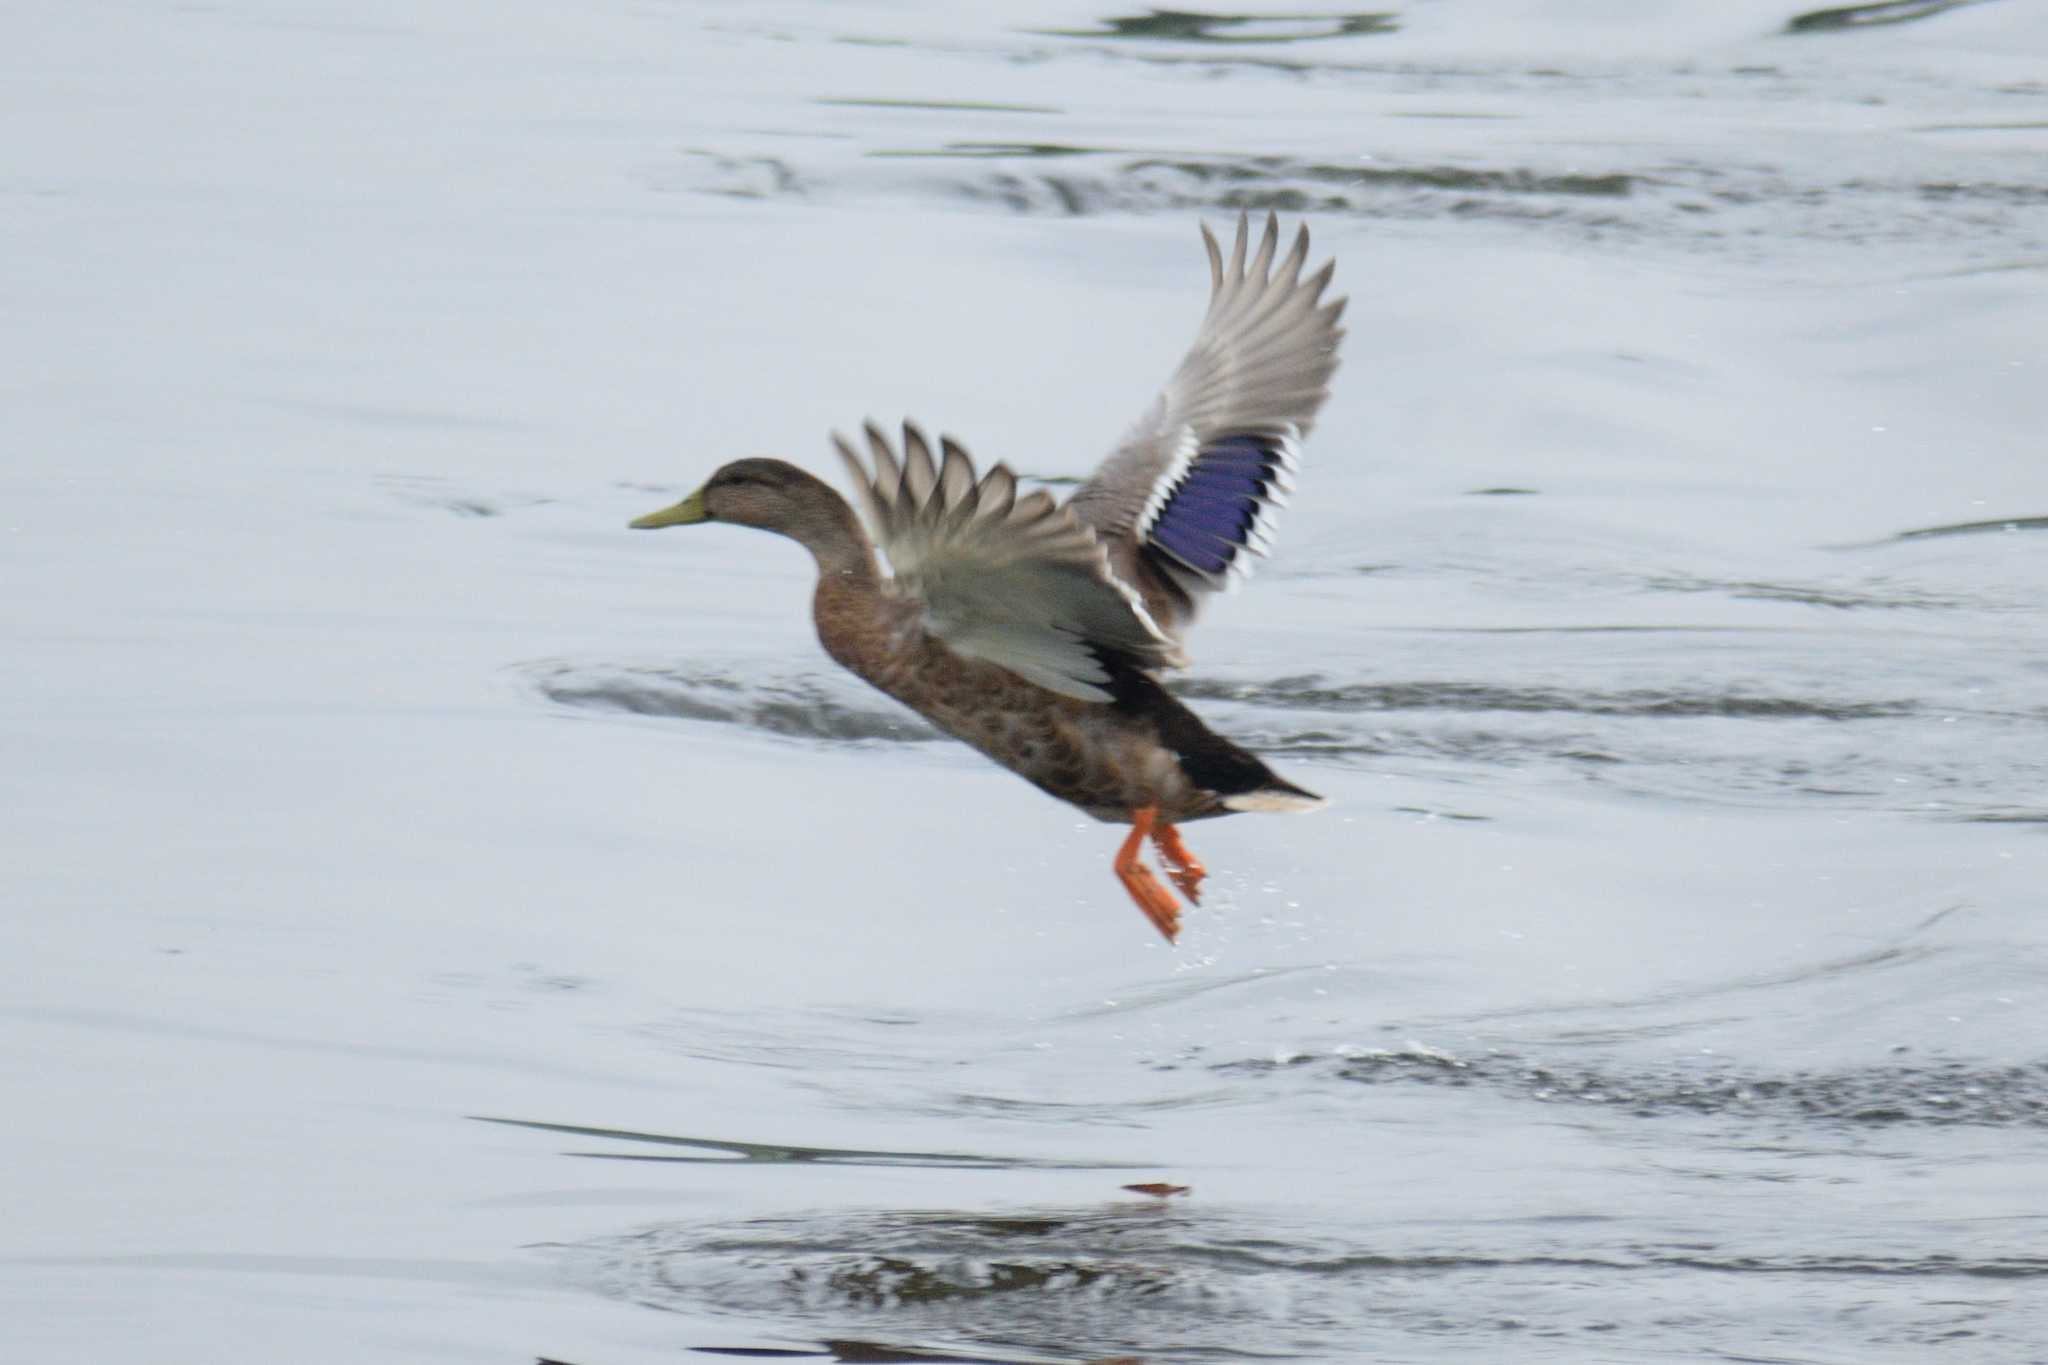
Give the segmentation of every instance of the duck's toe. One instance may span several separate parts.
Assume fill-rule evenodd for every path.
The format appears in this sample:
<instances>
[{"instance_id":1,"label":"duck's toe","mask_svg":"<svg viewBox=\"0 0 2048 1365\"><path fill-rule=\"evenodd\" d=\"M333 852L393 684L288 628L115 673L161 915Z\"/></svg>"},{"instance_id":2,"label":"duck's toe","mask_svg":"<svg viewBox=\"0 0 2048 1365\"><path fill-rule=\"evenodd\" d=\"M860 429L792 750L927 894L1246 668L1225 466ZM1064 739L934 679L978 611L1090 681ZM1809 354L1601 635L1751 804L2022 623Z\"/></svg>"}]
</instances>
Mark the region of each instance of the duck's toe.
<instances>
[{"instance_id":1,"label":"duck's toe","mask_svg":"<svg viewBox=\"0 0 2048 1365\"><path fill-rule=\"evenodd\" d=\"M1155 827L1151 836L1168 870L1168 876L1192 904L1200 904L1200 888L1207 875L1206 867L1186 848L1175 826L1162 824Z\"/></svg>"}]
</instances>

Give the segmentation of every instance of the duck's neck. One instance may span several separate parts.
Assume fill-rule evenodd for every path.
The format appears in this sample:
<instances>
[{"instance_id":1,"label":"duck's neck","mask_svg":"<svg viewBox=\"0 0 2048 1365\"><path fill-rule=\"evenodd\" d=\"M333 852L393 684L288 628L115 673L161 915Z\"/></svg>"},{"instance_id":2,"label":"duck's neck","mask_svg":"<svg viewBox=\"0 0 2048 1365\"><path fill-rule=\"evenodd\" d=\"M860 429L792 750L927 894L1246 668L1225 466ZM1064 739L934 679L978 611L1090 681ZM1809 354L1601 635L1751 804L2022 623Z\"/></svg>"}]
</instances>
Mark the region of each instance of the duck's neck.
<instances>
[{"instance_id":1,"label":"duck's neck","mask_svg":"<svg viewBox=\"0 0 2048 1365\"><path fill-rule=\"evenodd\" d=\"M821 508L797 538L811 550L819 567L813 603L813 618L820 643L837 663L893 696L904 661L903 648L922 613L915 602L888 592L871 543L852 509L835 493L831 495L832 529L827 532Z\"/></svg>"},{"instance_id":2,"label":"duck's neck","mask_svg":"<svg viewBox=\"0 0 2048 1365\"><path fill-rule=\"evenodd\" d=\"M816 563L818 574L812 612L821 643L840 664L871 680L886 636L884 595L875 550L852 507L823 481L813 481L798 515L776 528L808 548Z\"/></svg>"},{"instance_id":3,"label":"duck's neck","mask_svg":"<svg viewBox=\"0 0 2048 1365\"><path fill-rule=\"evenodd\" d=\"M782 517L765 527L797 541L810 551L816 563L821 584L832 579L872 583L880 581L874 549L853 508L829 484L794 469L790 473L800 480Z\"/></svg>"}]
</instances>

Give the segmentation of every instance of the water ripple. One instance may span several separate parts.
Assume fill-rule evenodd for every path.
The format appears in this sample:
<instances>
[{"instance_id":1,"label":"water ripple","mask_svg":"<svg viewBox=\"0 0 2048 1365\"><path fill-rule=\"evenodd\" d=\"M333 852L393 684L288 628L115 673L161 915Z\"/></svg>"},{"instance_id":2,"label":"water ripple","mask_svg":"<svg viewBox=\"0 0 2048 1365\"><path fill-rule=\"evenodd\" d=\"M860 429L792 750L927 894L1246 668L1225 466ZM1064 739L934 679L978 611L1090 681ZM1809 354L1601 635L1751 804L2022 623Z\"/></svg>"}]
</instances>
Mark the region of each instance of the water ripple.
<instances>
[{"instance_id":1,"label":"water ripple","mask_svg":"<svg viewBox=\"0 0 2048 1365\"><path fill-rule=\"evenodd\" d=\"M1191 1206L1112 1202L1100 1207L799 1213L709 1225L666 1224L563 1250L575 1273L598 1292L642 1305L747 1322L780 1322L842 1340L857 1332L916 1340L944 1340L1065 1360L1158 1352L1157 1359L1361 1359L1378 1344L1447 1338L1520 1359L1536 1340L1576 1344L1543 1358L1587 1358L1624 1325L1666 1337L1672 1287L1701 1270L1727 1277L1724 1294L1743 1303L1743 1332L1768 1339L1817 1313L1834 1323L1832 1338L1842 1351L1959 1335L2012 1345L2027 1325L1990 1322L1968 1286L2033 1284L2048 1278L2048 1257L1987 1244L1975 1253L1831 1249L1817 1236L1806 1246L1648 1241L1590 1246L1587 1218L1510 1220L1476 1226L1372 1229L1369 1219L1280 1240L1252 1214ZM1703 1323L1683 1333L1698 1351Z\"/></svg>"},{"instance_id":2,"label":"water ripple","mask_svg":"<svg viewBox=\"0 0 2048 1365\"><path fill-rule=\"evenodd\" d=\"M1395 1084L1479 1089L1517 1100L1596 1107L1642 1119L1684 1115L1815 1124L1893 1125L1908 1124L2048 1128L2048 1062L1996 1067L1951 1062L1773 1073L1722 1068L1632 1068L1544 1062L1500 1050L1467 1059L1427 1047L1218 1063L1210 1069L1225 1074L1254 1076L1301 1069L1334 1081L1374 1086Z\"/></svg>"},{"instance_id":3,"label":"water ripple","mask_svg":"<svg viewBox=\"0 0 2048 1365\"><path fill-rule=\"evenodd\" d=\"M2045 713L2019 696L1932 694L1942 682L1894 672L1874 689L1851 673L1816 681L1810 690L1700 677L1666 686L1584 687L1551 682L1505 683L1450 678L1349 680L1316 674L1238 680L1198 677L1172 680L1171 691L1206 708L1211 726L1258 753L1397 770L1422 765L1472 781L1501 770L1551 770L1559 783L1597 782L1611 788L1690 802L1808 806L1817 798L1949 821L2034 823L2048 764L2004 737L2036 728ZM522 667L529 688L550 704L582 710L720 723L799 741L865 744L922 743L943 738L922 719L835 672L785 674L544 661ZM1925 683L1930 695L1914 695L1912 682Z\"/></svg>"},{"instance_id":4,"label":"water ripple","mask_svg":"<svg viewBox=\"0 0 2048 1365\"><path fill-rule=\"evenodd\" d=\"M918 743L943 737L908 711L877 696L873 705L861 704L866 695L835 678L827 682L806 674L779 679L744 678L727 671L694 672L657 667L585 666L549 661L524 668L534 690L550 703L581 709L733 724L785 737L848 742L876 741Z\"/></svg>"},{"instance_id":5,"label":"water ripple","mask_svg":"<svg viewBox=\"0 0 2048 1365\"><path fill-rule=\"evenodd\" d=\"M1335 683L1313 674L1264 682L1238 683L1196 679L1176 683L1174 691L1185 697L1240 701L1295 710L1340 712L1403 711L1545 713L1559 712L1593 716L1718 717L1784 719L1862 720L1912 715L1922 708L1909 698L1861 701L1765 694L1743 690L1642 689L1614 692L1502 686L1451 681Z\"/></svg>"}]
</instances>

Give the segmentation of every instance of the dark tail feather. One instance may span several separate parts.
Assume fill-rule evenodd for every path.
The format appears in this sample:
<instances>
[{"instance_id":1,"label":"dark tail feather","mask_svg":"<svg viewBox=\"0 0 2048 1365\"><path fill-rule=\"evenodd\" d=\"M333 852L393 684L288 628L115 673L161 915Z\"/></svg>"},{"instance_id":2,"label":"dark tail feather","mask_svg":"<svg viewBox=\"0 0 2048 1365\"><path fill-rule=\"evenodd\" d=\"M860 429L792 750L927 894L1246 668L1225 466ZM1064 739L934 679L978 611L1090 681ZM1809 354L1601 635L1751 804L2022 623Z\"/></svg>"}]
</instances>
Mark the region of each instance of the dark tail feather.
<instances>
[{"instance_id":1,"label":"dark tail feather","mask_svg":"<svg viewBox=\"0 0 2048 1365\"><path fill-rule=\"evenodd\" d=\"M1113 703L1128 713L1149 717L1157 727L1159 738L1174 753L1187 777L1202 788L1217 795L1224 807L1234 811L1299 812L1314 810L1326 804L1325 799L1279 777L1254 755L1208 729L1197 716L1163 689L1152 677L1114 656L1104 659L1110 666Z\"/></svg>"}]
</instances>

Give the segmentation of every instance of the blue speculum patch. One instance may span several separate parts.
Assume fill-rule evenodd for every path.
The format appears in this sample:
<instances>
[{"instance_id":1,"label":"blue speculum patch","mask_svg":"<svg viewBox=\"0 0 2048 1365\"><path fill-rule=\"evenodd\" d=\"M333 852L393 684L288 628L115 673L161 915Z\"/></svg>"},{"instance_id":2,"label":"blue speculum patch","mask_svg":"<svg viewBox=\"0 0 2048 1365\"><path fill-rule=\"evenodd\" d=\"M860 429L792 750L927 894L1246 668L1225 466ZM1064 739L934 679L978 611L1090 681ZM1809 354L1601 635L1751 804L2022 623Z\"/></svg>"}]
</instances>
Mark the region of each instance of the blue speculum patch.
<instances>
[{"instance_id":1,"label":"blue speculum patch","mask_svg":"<svg viewBox=\"0 0 2048 1365\"><path fill-rule=\"evenodd\" d=\"M1193 458L1178 487L1167 499L1147 535L1154 545L1202 574L1223 574L1247 545L1260 508L1266 503L1279 476L1282 455L1276 442L1257 436L1232 436L1205 447Z\"/></svg>"}]
</instances>

